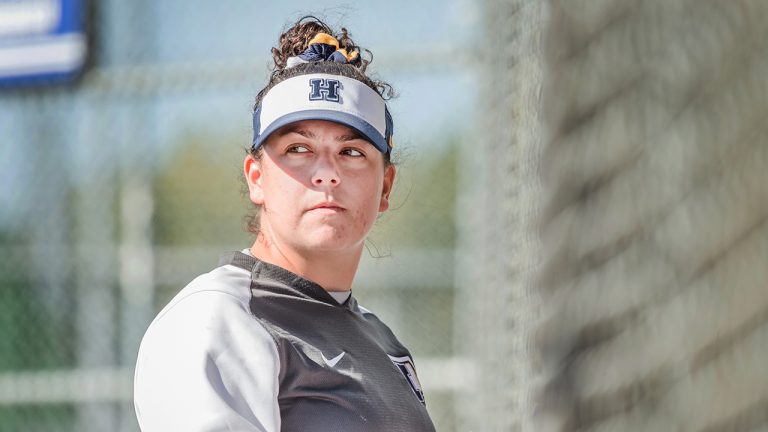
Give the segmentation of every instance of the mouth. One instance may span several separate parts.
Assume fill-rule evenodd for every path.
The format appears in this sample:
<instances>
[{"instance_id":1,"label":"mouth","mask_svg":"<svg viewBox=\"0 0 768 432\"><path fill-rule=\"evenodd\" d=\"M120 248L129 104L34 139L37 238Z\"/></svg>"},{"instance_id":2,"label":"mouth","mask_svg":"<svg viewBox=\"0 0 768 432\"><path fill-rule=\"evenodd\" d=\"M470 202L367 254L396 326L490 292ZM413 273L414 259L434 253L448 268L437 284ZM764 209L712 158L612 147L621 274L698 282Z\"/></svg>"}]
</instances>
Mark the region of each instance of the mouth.
<instances>
[{"instance_id":1,"label":"mouth","mask_svg":"<svg viewBox=\"0 0 768 432\"><path fill-rule=\"evenodd\" d=\"M332 203L321 203L309 209L308 211L327 213L336 213L345 211L346 210L342 207Z\"/></svg>"}]
</instances>

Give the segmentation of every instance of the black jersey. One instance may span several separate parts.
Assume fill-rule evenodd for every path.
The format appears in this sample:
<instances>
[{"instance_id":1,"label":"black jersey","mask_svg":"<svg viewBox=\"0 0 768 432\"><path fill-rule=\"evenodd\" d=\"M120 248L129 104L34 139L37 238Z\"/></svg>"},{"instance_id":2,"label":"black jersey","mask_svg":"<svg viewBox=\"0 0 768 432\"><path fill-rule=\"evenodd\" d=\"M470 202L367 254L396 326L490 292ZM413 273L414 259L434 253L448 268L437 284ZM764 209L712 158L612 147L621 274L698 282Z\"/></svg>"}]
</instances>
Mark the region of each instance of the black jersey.
<instances>
[{"instance_id":1,"label":"black jersey","mask_svg":"<svg viewBox=\"0 0 768 432\"><path fill-rule=\"evenodd\" d=\"M197 279L177 295L153 322L143 340L136 371L135 405L142 430L214 430L346 432L381 431L434 431L410 353L375 315L358 305L353 295L340 304L319 285L284 269L239 252L231 252L222 257L221 267Z\"/></svg>"}]
</instances>

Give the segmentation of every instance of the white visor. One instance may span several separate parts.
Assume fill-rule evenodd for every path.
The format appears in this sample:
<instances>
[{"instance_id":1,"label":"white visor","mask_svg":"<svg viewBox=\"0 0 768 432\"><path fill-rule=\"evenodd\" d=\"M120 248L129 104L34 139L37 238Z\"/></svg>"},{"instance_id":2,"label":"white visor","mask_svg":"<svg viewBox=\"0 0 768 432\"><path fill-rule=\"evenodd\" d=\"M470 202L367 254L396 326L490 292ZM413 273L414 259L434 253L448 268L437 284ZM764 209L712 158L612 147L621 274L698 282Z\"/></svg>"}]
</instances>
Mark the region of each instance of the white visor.
<instances>
[{"instance_id":1,"label":"white visor","mask_svg":"<svg viewBox=\"0 0 768 432\"><path fill-rule=\"evenodd\" d=\"M267 139L269 135L281 127L294 122L304 120L324 120L333 121L353 128L383 153L388 153L391 146L392 121L384 100L378 93L363 83L355 79L337 75L325 74L307 74L290 78L274 86L263 99L253 114L253 148L257 148Z\"/></svg>"}]
</instances>

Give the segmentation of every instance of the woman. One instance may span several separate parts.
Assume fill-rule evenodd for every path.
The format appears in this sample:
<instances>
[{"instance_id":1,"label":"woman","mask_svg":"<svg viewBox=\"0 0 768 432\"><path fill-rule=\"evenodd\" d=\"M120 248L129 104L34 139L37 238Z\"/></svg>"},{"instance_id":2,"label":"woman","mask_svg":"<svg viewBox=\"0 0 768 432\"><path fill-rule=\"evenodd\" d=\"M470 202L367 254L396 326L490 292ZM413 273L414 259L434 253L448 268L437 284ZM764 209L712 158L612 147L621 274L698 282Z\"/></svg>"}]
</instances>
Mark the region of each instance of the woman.
<instances>
[{"instance_id":1,"label":"woman","mask_svg":"<svg viewBox=\"0 0 768 432\"><path fill-rule=\"evenodd\" d=\"M382 95L390 87L365 76L366 63L344 29L337 40L329 27L311 16L301 20L279 37L279 48L272 49L276 67L267 86L258 94L253 118L254 142L243 164L250 199L257 207L257 217L251 225L258 236L251 248L224 255L219 267L191 282L159 313L146 332L139 351L135 380L135 407L142 431L434 431L410 353L375 315L358 305L350 290L367 235L380 212L386 211L396 171L390 160L392 122Z\"/></svg>"}]
</instances>

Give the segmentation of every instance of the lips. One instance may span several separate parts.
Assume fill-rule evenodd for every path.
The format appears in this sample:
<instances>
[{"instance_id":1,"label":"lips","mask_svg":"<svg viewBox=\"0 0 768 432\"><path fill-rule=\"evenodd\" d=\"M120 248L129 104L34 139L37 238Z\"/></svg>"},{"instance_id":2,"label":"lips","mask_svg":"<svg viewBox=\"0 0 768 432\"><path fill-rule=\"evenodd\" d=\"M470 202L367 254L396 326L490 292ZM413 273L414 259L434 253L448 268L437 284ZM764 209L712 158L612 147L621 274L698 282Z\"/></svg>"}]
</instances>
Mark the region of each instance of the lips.
<instances>
[{"instance_id":1,"label":"lips","mask_svg":"<svg viewBox=\"0 0 768 432\"><path fill-rule=\"evenodd\" d=\"M310 208L308 211L316 210L333 211L343 211L346 209L335 203L331 202L322 202Z\"/></svg>"}]
</instances>

